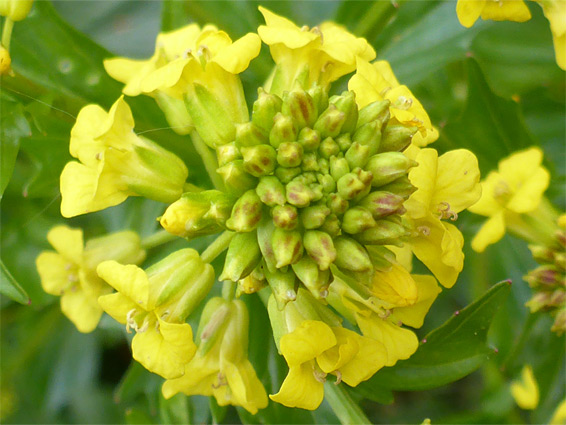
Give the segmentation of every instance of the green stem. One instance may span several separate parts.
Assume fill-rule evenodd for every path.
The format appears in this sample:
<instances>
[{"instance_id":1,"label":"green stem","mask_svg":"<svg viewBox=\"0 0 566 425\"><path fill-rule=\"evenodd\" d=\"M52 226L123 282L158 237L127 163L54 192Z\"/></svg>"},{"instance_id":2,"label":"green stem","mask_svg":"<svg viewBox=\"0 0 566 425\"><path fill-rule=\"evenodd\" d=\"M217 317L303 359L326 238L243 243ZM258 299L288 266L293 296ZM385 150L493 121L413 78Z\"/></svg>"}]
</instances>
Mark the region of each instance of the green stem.
<instances>
[{"instance_id":1,"label":"green stem","mask_svg":"<svg viewBox=\"0 0 566 425\"><path fill-rule=\"evenodd\" d=\"M210 263L224 251L229 246L230 242L235 235L235 233L230 231L224 231L213 243L209 245L201 255L201 259L206 263Z\"/></svg>"},{"instance_id":2,"label":"green stem","mask_svg":"<svg viewBox=\"0 0 566 425\"><path fill-rule=\"evenodd\" d=\"M513 347L503 362L501 368L502 372L507 372L511 368L513 368L513 364L518 356L522 351L530 336L532 329L538 320L542 315L535 313L529 313L522 330L518 341Z\"/></svg>"},{"instance_id":3,"label":"green stem","mask_svg":"<svg viewBox=\"0 0 566 425\"><path fill-rule=\"evenodd\" d=\"M194 129L191 133L191 137L193 141L193 144L197 152L201 157L204 163L206 171L209 175L212 182L215 188L219 190L222 190L224 186L223 182L220 176L216 171L218 169L218 165L217 160L214 154L210 149L204 142L200 136Z\"/></svg>"},{"instance_id":4,"label":"green stem","mask_svg":"<svg viewBox=\"0 0 566 425\"><path fill-rule=\"evenodd\" d=\"M141 243L142 249L148 250L158 246L169 242L177 238L177 236L169 233L166 230L162 230L142 239Z\"/></svg>"},{"instance_id":5,"label":"green stem","mask_svg":"<svg viewBox=\"0 0 566 425\"><path fill-rule=\"evenodd\" d=\"M222 297L227 300L230 301L234 299L235 295L236 287L236 283L228 280L223 282L222 293Z\"/></svg>"},{"instance_id":6,"label":"green stem","mask_svg":"<svg viewBox=\"0 0 566 425\"><path fill-rule=\"evenodd\" d=\"M366 38L370 32L377 30L375 29L381 30L391 18L395 15L400 4L406 0L398 0L394 2L388 1L380 1L374 2L359 21L354 29L353 33ZM346 7L347 3L345 3Z\"/></svg>"},{"instance_id":7,"label":"green stem","mask_svg":"<svg viewBox=\"0 0 566 425\"><path fill-rule=\"evenodd\" d=\"M1 43L4 48L9 51L10 49L10 43L14 22L10 18L6 18L4 24L2 35Z\"/></svg>"},{"instance_id":8,"label":"green stem","mask_svg":"<svg viewBox=\"0 0 566 425\"><path fill-rule=\"evenodd\" d=\"M371 424L370 420L365 415L361 408L353 401L343 384L336 385L328 380L325 384L325 397L335 414L343 425L358 424Z\"/></svg>"}]
</instances>

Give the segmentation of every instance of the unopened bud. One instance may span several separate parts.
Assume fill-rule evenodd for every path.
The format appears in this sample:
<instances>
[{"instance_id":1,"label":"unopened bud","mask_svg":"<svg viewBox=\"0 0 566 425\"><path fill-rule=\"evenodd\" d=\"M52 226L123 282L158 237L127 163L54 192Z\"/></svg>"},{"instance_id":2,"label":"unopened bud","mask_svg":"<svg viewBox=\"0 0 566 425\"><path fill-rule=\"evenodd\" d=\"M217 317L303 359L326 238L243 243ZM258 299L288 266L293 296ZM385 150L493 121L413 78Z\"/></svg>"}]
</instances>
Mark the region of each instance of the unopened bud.
<instances>
[{"instance_id":1,"label":"unopened bud","mask_svg":"<svg viewBox=\"0 0 566 425\"><path fill-rule=\"evenodd\" d=\"M9 52L5 47L0 45L0 75L6 75L10 73L11 69L11 58Z\"/></svg>"},{"instance_id":2,"label":"unopened bud","mask_svg":"<svg viewBox=\"0 0 566 425\"><path fill-rule=\"evenodd\" d=\"M240 124L236 124L236 136L235 141L237 145L241 147L243 146L247 147L254 146L268 142L268 137L264 130L259 127L252 122L248 122Z\"/></svg>"},{"instance_id":3,"label":"unopened bud","mask_svg":"<svg viewBox=\"0 0 566 425\"><path fill-rule=\"evenodd\" d=\"M331 237L327 233L315 230L309 230L305 232L303 239L303 243L306 250L309 255L317 264L321 270L327 270L336 258L336 251Z\"/></svg>"},{"instance_id":4,"label":"unopened bud","mask_svg":"<svg viewBox=\"0 0 566 425\"><path fill-rule=\"evenodd\" d=\"M33 0L2 0L0 3L0 15L6 17L15 22L23 20L28 15L33 3Z\"/></svg>"},{"instance_id":5,"label":"unopened bud","mask_svg":"<svg viewBox=\"0 0 566 425\"><path fill-rule=\"evenodd\" d=\"M302 172L301 168L299 167L288 168L284 167L278 167L275 171L275 176L279 179L282 184L286 184L292 181L295 177L299 176Z\"/></svg>"},{"instance_id":6,"label":"unopened bud","mask_svg":"<svg viewBox=\"0 0 566 425\"><path fill-rule=\"evenodd\" d=\"M371 147L367 145L362 145L358 142L354 142L350 147L345 154L345 158L347 161L351 169L358 168L364 168L370 157L371 153Z\"/></svg>"},{"instance_id":7,"label":"unopened bud","mask_svg":"<svg viewBox=\"0 0 566 425\"><path fill-rule=\"evenodd\" d=\"M561 281L562 275L554 266L548 265L542 265L533 270L529 272L525 279L531 287L535 288L541 286L553 286L557 284Z\"/></svg>"},{"instance_id":8,"label":"unopened bud","mask_svg":"<svg viewBox=\"0 0 566 425\"><path fill-rule=\"evenodd\" d=\"M316 116L320 115L322 112L328 108L329 102L327 90L319 85L316 85L307 91L313 100L313 104L315 105L316 109Z\"/></svg>"},{"instance_id":9,"label":"unopened bud","mask_svg":"<svg viewBox=\"0 0 566 425\"><path fill-rule=\"evenodd\" d=\"M399 223L385 219L377 220L375 226L353 236L357 241L364 245L398 245L409 233L403 225L402 223Z\"/></svg>"},{"instance_id":10,"label":"unopened bud","mask_svg":"<svg viewBox=\"0 0 566 425\"><path fill-rule=\"evenodd\" d=\"M344 113L346 117L341 129L341 133L350 133L355 130L358 119L358 112L357 105L355 101L355 96L354 92L349 91L345 91L339 96L333 96L329 99L329 103L336 106L338 110Z\"/></svg>"},{"instance_id":11,"label":"unopened bud","mask_svg":"<svg viewBox=\"0 0 566 425\"><path fill-rule=\"evenodd\" d=\"M217 169L218 174L222 177L228 191L233 194L240 195L246 191L253 188L257 185L257 179L245 171L243 161L241 160L237 160L226 164Z\"/></svg>"},{"instance_id":12,"label":"unopened bud","mask_svg":"<svg viewBox=\"0 0 566 425\"><path fill-rule=\"evenodd\" d=\"M565 305L566 297L566 292L564 289L560 288L553 291L550 297L549 304L549 305L553 307L558 307L564 305Z\"/></svg>"},{"instance_id":13,"label":"unopened bud","mask_svg":"<svg viewBox=\"0 0 566 425\"><path fill-rule=\"evenodd\" d=\"M381 121L372 121L372 122L365 124L357 129L352 138L352 141L361 145L368 146L370 149L370 156L373 155L379 151L382 137L381 128Z\"/></svg>"},{"instance_id":14,"label":"unopened bud","mask_svg":"<svg viewBox=\"0 0 566 425\"><path fill-rule=\"evenodd\" d=\"M271 242L276 262L276 267L279 268L295 263L302 257L303 251L303 247L301 235L298 231L289 231L276 227L273 233Z\"/></svg>"},{"instance_id":15,"label":"unopened bud","mask_svg":"<svg viewBox=\"0 0 566 425\"><path fill-rule=\"evenodd\" d=\"M555 320L551 329L552 332L556 332L559 335L563 334L566 330L566 308L562 308L558 313L555 318Z\"/></svg>"},{"instance_id":16,"label":"unopened bud","mask_svg":"<svg viewBox=\"0 0 566 425\"><path fill-rule=\"evenodd\" d=\"M238 282L237 295L243 293L248 294L252 294L257 292L265 287L267 283L263 276L261 276L261 280L255 273L258 268L257 266L255 270L246 277Z\"/></svg>"},{"instance_id":17,"label":"unopened bud","mask_svg":"<svg viewBox=\"0 0 566 425\"><path fill-rule=\"evenodd\" d=\"M336 250L336 257L335 264L340 268L353 271L362 272L371 270L373 266L367 251L363 246L350 237L340 236L334 240L334 246Z\"/></svg>"},{"instance_id":18,"label":"unopened bud","mask_svg":"<svg viewBox=\"0 0 566 425\"><path fill-rule=\"evenodd\" d=\"M317 160L317 156L315 152L307 152L303 154L303 158L301 167L303 171L319 171L319 165Z\"/></svg>"},{"instance_id":19,"label":"unopened bud","mask_svg":"<svg viewBox=\"0 0 566 425\"><path fill-rule=\"evenodd\" d=\"M253 105L252 122L267 133L269 133L273 125L275 115L281 110L282 100L276 95L267 93L260 87L258 90L258 98Z\"/></svg>"},{"instance_id":20,"label":"unopened bud","mask_svg":"<svg viewBox=\"0 0 566 425\"><path fill-rule=\"evenodd\" d=\"M292 142L296 140L298 130L296 124L290 116L284 115L278 112L273 119L274 123L272 128L270 132L269 139L270 143L273 147L278 148L281 143L288 142Z\"/></svg>"},{"instance_id":21,"label":"unopened bud","mask_svg":"<svg viewBox=\"0 0 566 425\"><path fill-rule=\"evenodd\" d=\"M295 274L291 271L283 272L279 270L269 271L271 270L265 270L265 276L271 288L276 301L278 309L282 310L288 302L296 300L297 295L295 288Z\"/></svg>"},{"instance_id":22,"label":"unopened bud","mask_svg":"<svg viewBox=\"0 0 566 425\"><path fill-rule=\"evenodd\" d=\"M338 144L330 137L326 137L321 143L318 149L319 154L324 158L328 159L332 156L336 155L340 152L340 148Z\"/></svg>"},{"instance_id":23,"label":"unopened bud","mask_svg":"<svg viewBox=\"0 0 566 425\"><path fill-rule=\"evenodd\" d=\"M227 252L223 271L218 280L229 280L236 282L248 276L257 265L261 259L261 254L257 239L257 231L243 233L237 233L231 241Z\"/></svg>"},{"instance_id":24,"label":"unopened bud","mask_svg":"<svg viewBox=\"0 0 566 425\"><path fill-rule=\"evenodd\" d=\"M337 181L343 176L350 172L350 167L347 160L344 157L340 158L333 156L329 158L330 172L333 179Z\"/></svg>"},{"instance_id":25,"label":"unopened bud","mask_svg":"<svg viewBox=\"0 0 566 425\"><path fill-rule=\"evenodd\" d=\"M344 124L347 118L345 113L341 111L334 105L330 105L319 117L314 126L314 129L318 131L322 139L329 137L335 137L339 135Z\"/></svg>"},{"instance_id":26,"label":"unopened bud","mask_svg":"<svg viewBox=\"0 0 566 425\"><path fill-rule=\"evenodd\" d=\"M528 245L533 257L537 262L542 263L550 263L554 262L554 251L548 247L535 245Z\"/></svg>"},{"instance_id":27,"label":"unopened bud","mask_svg":"<svg viewBox=\"0 0 566 425\"><path fill-rule=\"evenodd\" d=\"M317 180L321 187L323 192L324 193L328 194L334 192L336 189L336 183L332 176L328 174L317 174Z\"/></svg>"},{"instance_id":28,"label":"unopened bud","mask_svg":"<svg viewBox=\"0 0 566 425\"><path fill-rule=\"evenodd\" d=\"M385 129L382 135L379 152L385 152L402 151L410 145L413 135L418 131L417 127L408 127L401 125L388 125Z\"/></svg>"},{"instance_id":29,"label":"unopened bud","mask_svg":"<svg viewBox=\"0 0 566 425\"><path fill-rule=\"evenodd\" d=\"M321 142L320 135L317 131L307 127L304 127L299 133L297 138L297 142L301 144L305 152L313 152L317 150Z\"/></svg>"},{"instance_id":30,"label":"unopened bud","mask_svg":"<svg viewBox=\"0 0 566 425\"><path fill-rule=\"evenodd\" d=\"M335 142L339 145L340 151L345 152L348 150L352 143L351 137L350 133L344 133L335 138Z\"/></svg>"},{"instance_id":31,"label":"unopened bud","mask_svg":"<svg viewBox=\"0 0 566 425\"><path fill-rule=\"evenodd\" d=\"M321 157L319 157L318 162L319 167L319 171L324 174L329 174L330 170L329 163L328 159Z\"/></svg>"},{"instance_id":32,"label":"unopened bud","mask_svg":"<svg viewBox=\"0 0 566 425\"><path fill-rule=\"evenodd\" d=\"M369 160L366 167L373 175L372 186L379 187L392 182L401 176L406 175L409 169L417 165L416 162L408 158L402 152L385 152L372 156Z\"/></svg>"},{"instance_id":33,"label":"unopened bud","mask_svg":"<svg viewBox=\"0 0 566 425\"><path fill-rule=\"evenodd\" d=\"M341 197L348 200L352 199L361 194L369 189L372 178L372 173L359 169L358 169L341 177L337 182L337 190Z\"/></svg>"},{"instance_id":34,"label":"unopened bud","mask_svg":"<svg viewBox=\"0 0 566 425\"><path fill-rule=\"evenodd\" d=\"M300 208L308 206L315 196L315 194L310 187L303 183L297 180L293 180L286 185L286 198L289 203L295 206Z\"/></svg>"},{"instance_id":35,"label":"unopened bud","mask_svg":"<svg viewBox=\"0 0 566 425\"><path fill-rule=\"evenodd\" d=\"M352 234L359 233L374 226L375 225L375 221L370 211L360 206L355 207L351 208L346 211L342 220L342 229L346 232Z\"/></svg>"},{"instance_id":36,"label":"unopened bud","mask_svg":"<svg viewBox=\"0 0 566 425\"><path fill-rule=\"evenodd\" d=\"M390 115L389 109L390 105L390 100L384 100L382 101L376 101L365 106L359 112L357 127L358 128L370 122L378 120L384 124L388 122Z\"/></svg>"},{"instance_id":37,"label":"unopened bud","mask_svg":"<svg viewBox=\"0 0 566 425\"><path fill-rule=\"evenodd\" d=\"M280 144L277 150L277 161L281 166L290 168L299 166L301 164L303 156L303 149L302 145L296 142L285 142Z\"/></svg>"},{"instance_id":38,"label":"unopened bud","mask_svg":"<svg viewBox=\"0 0 566 425\"><path fill-rule=\"evenodd\" d=\"M323 205L315 205L302 209L300 215L302 224L305 229L314 229L320 227L325 222L326 218L331 212L327 206Z\"/></svg>"},{"instance_id":39,"label":"unopened bud","mask_svg":"<svg viewBox=\"0 0 566 425\"><path fill-rule=\"evenodd\" d=\"M340 221L336 214L330 214L326 219L322 226L318 230L322 231L326 233L332 237L338 236L341 232Z\"/></svg>"},{"instance_id":40,"label":"unopened bud","mask_svg":"<svg viewBox=\"0 0 566 425\"><path fill-rule=\"evenodd\" d=\"M297 210L294 206L288 205L278 206L273 207L272 212L273 222L277 227L288 230L291 230L295 229L298 223L298 214Z\"/></svg>"},{"instance_id":41,"label":"unopened bud","mask_svg":"<svg viewBox=\"0 0 566 425\"><path fill-rule=\"evenodd\" d=\"M299 126L299 128L310 127L313 125L317 115L316 107L312 98L308 93L302 90L295 90L283 94L282 114L291 116Z\"/></svg>"},{"instance_id":42,"label":"unopened bud","mask_svg":"<svg viewBox=\"0 0 566 425\"><path fill-rule=\"evenodd\" d=\"M329 270L320 270L318 267L316 262L307 256L303 256L300 261L292 265L292 269L298 278L316 299L325 299L328 294L328 289L330 278L330 274Z\"/></svg>"},{"instance_id":43,"label":"unopened bud","mask_svg":"<svg viewBox=\"0 0 566 425\"><path fill-rule=\"evenodd\" d=\"M274 176L264 176L261 177L258 185L255 190L261 201L268 206L283 205L286 203L285 193L285 189L281 182Z\"/></svg>"},{"instance_id":44,"label":"unopened bud","mask_svg":"<svg viewBox=\"0 0 566 425\"><path fill-rule=\"evenodd\" d=\"M215 190L210 190L201 192L192 192L184 193L179 200L170 205L160 219L160 222L164 229L170 233L181 237L192 238L202 235L217 233L224 228L224 224L230 216L234 202L232 198L222 192Z\"/></svg>"},{"instance_id":45,"label":"unopened bud","mask_svg":"<svg viewBox=\"0 0 566 425\"><path fill-rule=\"evenodd\" d=\"M415 192L418 189L414 186L413 186L408 177L405 175L398 178L390 183L380 187L380 190L383 191L394 193L399 196L403 197L405 200L409 198L411 194Z\"/></svg>"},{"instance_id":46,"label":"unopened bud","mask_svg":"<svg viewBox=\"0 0 566 425\"><path fill-rule=\"evenodd\" d=\"M359 202L359 206L363 207L370 211L375 219L378 219L392 214L403 213L404 211L403 202L404 204L404 198L393 193L381 191L373 191Z\"/></svg>"},{"instance_id":47,"label":"unopened bud","mask_svg":"<svg viewBox=\"0 0 566 425\"><path fill-rule=\"evenodd\" d=\"M235 142L231 142L224 145L218 146L216 150L219 166L222 166L228 163L242 158L242 155Z\"/></svg>"},{"instance_id":48,"label":"unopened bud","mask_svg":"<svg viewBox=\"0 0 566 425\"><path fill-rule=\"evenodd\" d=\"M565 271L566 269L566 253L562 252L555 252L554 255L554 264L563 271Z\"/></svg>"},{"instance_id":49,"label":"unopened bud","mask_svg":"<svg viewBox=\"0 0 566 425\"><path fill-rule=\"evenodd\" d=\"M230 229L239 232L250 232L256 228L262 216L262 203L255 190L250 189L239 198L234 205L230 218L226 222L226 226Z\"/></svg>"},{"instance_id":50,"label":"unopened bud","mask_svg":"<svg viewBox=\"0 0 566 425\"><path fill-rule=\"evenodd\" d=\"M349 202L340 195L335 193L331 193L328 198L328 205L332 212L339 215L345 213L349 206Z\"/></svg>"},{"instance_id":51,"label":"unopened bud","mask_svg":"<svg viewBox=\"0 0 566 425\"><path fill-rule=\"evenodd\" d=\"M263 144L251 147L242 147L241 150L243 157L243 165L245 171L254 176L258 177L270 174L274 171L276 163L276 154L275 150L272 146Z\"/></svg>"}]
</instances>

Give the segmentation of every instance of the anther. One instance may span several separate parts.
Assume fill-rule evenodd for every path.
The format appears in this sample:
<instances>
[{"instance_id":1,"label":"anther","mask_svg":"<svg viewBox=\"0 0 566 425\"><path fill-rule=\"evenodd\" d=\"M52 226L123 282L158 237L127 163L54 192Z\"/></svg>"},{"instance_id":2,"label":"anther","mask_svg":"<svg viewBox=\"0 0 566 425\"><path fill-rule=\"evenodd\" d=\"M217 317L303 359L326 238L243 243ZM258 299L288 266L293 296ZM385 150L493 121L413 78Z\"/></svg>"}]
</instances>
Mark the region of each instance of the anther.
<instances>
[{"instance_id":1,"label":"anther","mask_svg":"<svg viewBox=\"0 0 566 425\"><path fill-rule=\"evenodd\" d=\"M335 371L336 377L336 382L335 380L334 385L339 385L342 381L342 375L340 371L338 370Z\"/></svg>"},{"instance_id":2,"label":"anther","mask_svg":"<svg viewBox=\"0 0 566 425\"><path fill-rule=\"evenodd\" d=\"M429 236L430 234L430 228L427 226L419 226L418 228L417 226L417 231L424 235L425 236Z\"/></svg>"}]
</instances>

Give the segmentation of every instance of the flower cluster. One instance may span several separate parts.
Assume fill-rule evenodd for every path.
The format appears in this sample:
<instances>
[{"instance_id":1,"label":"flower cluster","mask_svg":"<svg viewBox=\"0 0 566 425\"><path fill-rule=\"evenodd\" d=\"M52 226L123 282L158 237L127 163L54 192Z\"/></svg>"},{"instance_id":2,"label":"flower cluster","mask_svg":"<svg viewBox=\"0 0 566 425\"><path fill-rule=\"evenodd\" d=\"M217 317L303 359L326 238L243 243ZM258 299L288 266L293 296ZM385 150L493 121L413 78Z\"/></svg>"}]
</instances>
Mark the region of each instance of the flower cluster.
<instances>
[{"instance_id":1,"label":"flower cluster","mask_svg":"<svg viewBox=\"0 0 566 425\"><path fill-rule=\"evenodd\" d=\"M194 24L158 37L154 56L144 61L117 58L104 61L108 73L125 84L123 93L130 96L144 94L154 98L175 130L189 136L209 172L214 189L199 188L185 181L189 173L181 159L145 138L135 134L132 114L123 96L107 112L94 104L83 108L72 131L70 152L78 161L69 162L61 175L62 213L66 218L119 204L129 196L142 196L169 204L158 221L169 234L188 239L220 233L201 255L190 248L177 251L145 270L117 256L100 257L92 268L107 285L98 298L99 307L135 334L132 343L133 357L149 370L164 377L163 394L168 398L179 392L214 396L220 405L237 404L254 413L268 404L267 394L248 359L248 314L245 303L233 297L259 292L267 307L276 346L290 368L280 390L269 398L286 406L315 409L322 403L327 376L354 387L381 369L411 356L419 346L416 333L440 290L437 280L445 287L453 286L463 266L463 236L453 223L460 212L477 202L481 190L477 158L465 149L440 154L428 146L439 136L422 105L406 86L399 83L387 61L370 62L377 56L370 44L331 22L313 28L301 27L261 7L266 24L233 42L227 34L210 25L201 28ZM261 40L269 46L275 67L249 112L239 75L259 53ZM224 281L223 296L207 300L194 343L191 326L185 320L207 296L216 278L211 262L227 251L218 281ZM435 275L411 275L412 253ZM347 90L334 95L332 83L351 72Z\"/></svg>"}]
</instances>

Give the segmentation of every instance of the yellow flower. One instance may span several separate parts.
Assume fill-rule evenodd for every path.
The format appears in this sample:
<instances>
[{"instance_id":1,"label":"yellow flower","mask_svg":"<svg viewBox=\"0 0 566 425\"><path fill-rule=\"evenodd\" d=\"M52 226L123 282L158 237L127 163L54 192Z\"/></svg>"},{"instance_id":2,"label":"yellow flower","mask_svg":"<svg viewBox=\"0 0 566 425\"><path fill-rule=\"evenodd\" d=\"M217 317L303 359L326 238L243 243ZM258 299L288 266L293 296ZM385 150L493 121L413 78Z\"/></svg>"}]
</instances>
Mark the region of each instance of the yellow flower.
<instances>
[{"instance_id":1,"label":"yellow flower","mask_svg":"<svg viewBox=\"0 0 566 425\"><path fill-rule=\"evenodd\" d=\"M343 27L331 22L326 22L311 29L307 27L299 27L289 20L273 13L261 6L259 10L263 14L266 24L259 27L258 32L263 42L269 45L271 54L277 66L271 85L270 91L275 94L281 95L283 91L292 89L296 81L305 89L310 88L314 83L325 87L342 76L355 70L357 56L368 61L374 59L376 55L374 50L365 39L356 37L348 32Z\"/></svg>"},{"instance_id":2,"label":"yellow flower","mask_svg":"<svg viewBox=\"0 0 566 425\"><path fill-rule=\"evenodd\" d=\"M471 27L479 17L485 20L489 20L502 21L507 20L519 22L527 21L531 18L531 14L527 6L523 0L458 0L456 10L460 23L467 28Z\"/></svg>"},{"instance_id":3,"label":"yellow flower","mask_svg":"<svg viewBox=\"0 0 566 425\"><path fill-rule=\"evenodd\" d=\"M406 215L411 221L416 232L414 237L410 239L409 243L413 252L433 273L443 286L452 287L463 267L464 255L462 251L464 239L457 227L442 220L447 219L455 221L461 211L473 205L481 196L480 175L476 156L471 152L463 149L450 151L439 157L436 150L427 148L417 151L415 158L419 165L409 171L409 179L417 189L405 203Z\"/></svg>"},{"instance_id":4,"label":"yellow flower","mask_svg":"<svg viewBox=\"0 0 566 425\"><path fill-rule=\"evenodd\" d=\"M373 102L383 100L391 101L390 109L391 119L390 123L419 128L417 133L413 137L412 143L418 146L425 146L435 141L438 137L438 132L432 125L429 117L422 105L406 85L400 85L393 72L389 63L383 60L372 64L358 57L356 74L349 81L348 88L356 94L356 101L360 109Z\"/></svg>"},{"instance_id":5,"label":"yellow flower","mask_svg":"<svg viewBox=\"0 0 566 425\"><path fill-rule=\"evenodd\" d=\"M49 294L61 296L61 310L75 325L80 332L88 333L95 329L103 312L97 301L99 296L110 292L111 288L101 279L96 274L96 267L100 262L111 259L124 263L140 263L145 257L145 251L141 250L139 237L135 232L125 231L87 241L86 248L83 243L83 233L81 229L72 229L66 226L56 226L49 231L47 238L50 244L54 247L56 251L44 251L36 258L36 265L40 276L43 289Z\"/></svg>"},{"instance_id":6,"label":"yellow flower","mask_svg":"<svg viewBox=\"0 0 566 425\"><path fill-rule=\"evenodd\" d=\"M566 424L566 400L564 400L559 403L552 417L549 422L549 425L562 425Z\"/></svg>"},{"instance_id":7,"label":"yellow flower","mask_svg":"<svg viewBox=\"0 0 566 425\"><path fill-rule=\"evenodd\" d=\"M118 322L125 324L128 332L133 329L137 332L132 341L133 358L149 370L168 379L176 378L183 375L185 366L191 359L196 351L191 328L185 321L187 317L207 294L214 282L214 271L210 265L203 262L196 251L191 249L184 249L175 252L149 268L146 272L133 265L121 265L114 261L107 261L100 264L97 269L98 275L119 292L102 296L98 300L101 307Z\"/></svg>"},{"instance_id":8,"label":"yellow flower","mask_svg":"<svg viewBox=\"0 0 566 425\"><path fill-rule=\"evenodd\" d=\"M196 356L186 365L183 377L167 380L163 385L162 390L163 394L167 399L180 392L189 395L195 395L214 396L220 406L230 405L241 406L254 415L259 409L267 407L268 400L265 390L258 378L247 356L248 348L248 333L249 321L247 308L241 300L227 301L220 298L212 298L206 305L201 317L198 335L200 339L200 343Z\"/></svg>"},{"instance_id":9,"label":"yellow flower","mask_svg":"<svg viewBox=\"0 0 566 425\"><path fill-rule=\"evenodd\" d=\"M549 20L552 33L556 59L557 64L561 69L566 70L566 2L562 0L538 0L537 2L540 4L543 10L545 17Z\"/></svg>"},{"instance_id":10,"label":"yellow flower","mask_svg":"<svg viewBox=\"0 0 566 425\"><path fill-rule=\"evenodd\" d=\"M517 220L518 215L535 211L541 203L545 191L548 186L550 177L548 171L541 165L543 154L539 148L534 147L516 153L500 161L498 171L492 171L482 183L482 197L470 210L474 213L489 217L472 241L472 248L478 252L483 252L487 246L496 242L502 238L505 232L506 223L511 224Z\"/></svg>"},{"instance_id":11,"label":"yellow flower","mask_svg":"<svg viewBox=\"0 0 566 425\"><path fill-rule=\"evenodd\" d=\"M527 410L533 410L538 406L539 398L539 391L537 383L530 365L525 365L522 370L521 375L521 380L513 381L510 388L513 397L520 408Z\"/></svg>"},{"instance_id":12,"label":"yellow flower","mask_svg":"<svg viewBox=\"0 0 566 425\"><path fill-rule=\"evenodd\" d=\"M64 217L70 217L104 209L121 203L129 196L143 196L162 202L172 202L178 199L182 193L188 170L182 161L178 157L151 141L135 134L133 117L130 109L121 96L114 104L108 113L96 105L88 105L81 110L71 132L70 151L71 155L79 160L67 163L61 175L60 188L62 196L61 212Z\"/></svg>"},{"instance_id":13,"label":"yellow flower","mask_svg":"<svg viewBox=\"0 0 566 425\"><path fill-rule=\"evenodd\" d=\"M19 21L25 19L31 9L34 0L0 0L0 16L4 16L13 21Z\"/></svg>"}]
</instances>

